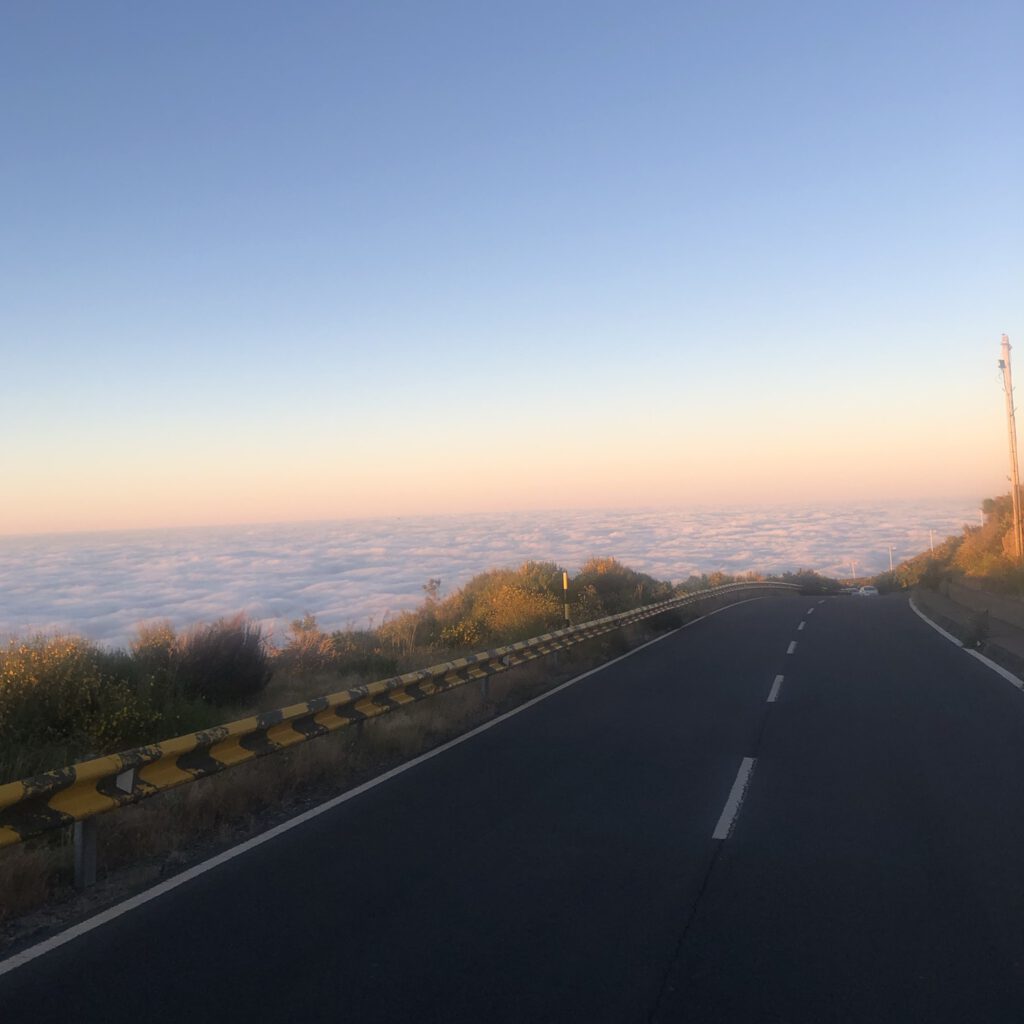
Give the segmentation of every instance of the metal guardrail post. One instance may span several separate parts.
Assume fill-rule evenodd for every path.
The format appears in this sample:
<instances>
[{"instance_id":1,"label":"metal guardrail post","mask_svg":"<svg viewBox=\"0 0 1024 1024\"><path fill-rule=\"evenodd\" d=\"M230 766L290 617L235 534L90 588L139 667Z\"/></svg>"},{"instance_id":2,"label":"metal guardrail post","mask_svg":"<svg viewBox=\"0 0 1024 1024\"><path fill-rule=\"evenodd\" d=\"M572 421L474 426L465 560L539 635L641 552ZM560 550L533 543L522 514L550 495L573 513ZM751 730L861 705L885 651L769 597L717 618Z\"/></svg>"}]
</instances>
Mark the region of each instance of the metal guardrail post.
<instances>
[{"instance_id":1,"label":"metal guardrail post","mask_svg":"<svg viewBox=\"0 0 1024 1024\"><path fill-rule=\"evenodd\" d=\"M97 822L94 817L74 822L74 884L76 889L82 890L95 884L97 875Z\"/></svg>"}]
</instances>

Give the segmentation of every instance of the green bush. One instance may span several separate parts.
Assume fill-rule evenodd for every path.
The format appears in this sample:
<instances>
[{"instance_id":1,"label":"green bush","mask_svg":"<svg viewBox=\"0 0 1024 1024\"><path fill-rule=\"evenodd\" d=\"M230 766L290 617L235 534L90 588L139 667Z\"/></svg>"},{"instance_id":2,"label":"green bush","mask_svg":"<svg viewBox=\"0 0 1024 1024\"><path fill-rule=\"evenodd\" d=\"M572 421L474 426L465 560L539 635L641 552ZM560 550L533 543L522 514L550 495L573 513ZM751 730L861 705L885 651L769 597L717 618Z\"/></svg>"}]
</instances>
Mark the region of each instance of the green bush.
<instances>
[{"instance_id":1,"label":"green bush","mask_svg":"<svg viewBox=\"0 0 1024 1024\"><path fill-rule=\"evenodd\" d=\"M256 696L268 684L272 671L268 650L259 625L237 615L230 618L223 618L210 625L196 627L179 641L177 673L184 695L220 705L244 701Z\"/></svg>"},{"instance_id":2,"label":"green bush","mask_svg":"<svg viewBox=\"0 0 1024 1024\"><path fill-rule=\"evenodd\" d=\"M330 637L336 656L336 666L341 675L352 674L371 681L390 677L398 674L398 661L394 656L386 654L382 648L380 638L374 630L347 629L333 632Z\"/></svg>"},{"instance_id":3,"label":"green bush","mask_svg":"<svg viewBox=\"0 0 1024 1024\"><path fill-rule=\"evenodd\" d=\"M171 677L176 675L179 659L179 645L178 638L171 624L167 621L156 623L140 625L137 629L136 639L131 643L131 653L137 665L145 672Z\"/></svg>"},{"instance_id":4,"label":"green bush","mask_svg":"<svg viewBox=\"0 0 1024 1024\"><path fill-rule=\"evenodd\" d=\"M83 639L67 636L38 636L26 641L13 641L0 655L0 773L6 780L152 740L152 732L162 717L149 699L136 688L128 655L114 656Z\"/></svg>"},{"instance_id":5,"label":"green bush","mask_svg":"<svg viewBox=\"0 0 1024 1024\"><path fill-rule=\"evenodd\" d=\"M179 673L181 654L179 639L170 623L162 623L139 626L136 637L131 646L131 667L140 689L147 692L152 703L161 709L161 717L166 719L170 727L191 716L177 706L188 703ZM125 657L120 651L116 656Z\"/></svg>"}]
</instances>

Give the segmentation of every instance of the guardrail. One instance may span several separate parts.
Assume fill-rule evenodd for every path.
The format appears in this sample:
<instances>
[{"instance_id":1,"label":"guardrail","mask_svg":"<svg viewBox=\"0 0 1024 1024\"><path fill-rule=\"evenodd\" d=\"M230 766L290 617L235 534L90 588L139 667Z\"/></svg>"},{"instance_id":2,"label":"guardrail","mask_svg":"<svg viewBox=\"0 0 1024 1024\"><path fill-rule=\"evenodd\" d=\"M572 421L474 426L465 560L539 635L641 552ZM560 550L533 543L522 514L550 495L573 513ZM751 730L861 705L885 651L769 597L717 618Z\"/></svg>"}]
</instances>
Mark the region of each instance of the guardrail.
<instances>
[{"instance_id":1,"label":"guardrail","mask_svg":"<svg viewBox=\"0 0 1024 1024\"><path fill-rule=\"evenodd\" d=\"M12 845L50 830L91 821L97 815L146 799L159 793L276 752L464 684L487 677L623 627L694 604L741 591L791 592L800 589L790 584L759 582L728 584L572 626L520 642L260 714L192 734L102 757L0 786L0 847ZM95 876L95 839L76 828L76 878L88 885Z\"/></svg>"}]
</instances>

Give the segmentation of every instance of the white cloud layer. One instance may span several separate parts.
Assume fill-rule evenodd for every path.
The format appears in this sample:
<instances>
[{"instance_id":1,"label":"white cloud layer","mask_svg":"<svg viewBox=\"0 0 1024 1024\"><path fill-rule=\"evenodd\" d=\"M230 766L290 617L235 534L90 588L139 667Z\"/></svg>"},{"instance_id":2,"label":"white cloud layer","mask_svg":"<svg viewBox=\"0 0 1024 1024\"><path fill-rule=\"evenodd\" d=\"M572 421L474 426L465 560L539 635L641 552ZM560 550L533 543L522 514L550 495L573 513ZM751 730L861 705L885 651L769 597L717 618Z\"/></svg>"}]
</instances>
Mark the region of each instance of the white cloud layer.
<instances>
[{"instance_id":1,"label":"white cloud layer","mask_svg":"<svg viewBox=\"0 0 1024 1024\"><path fill-rule=\"evenodd\" d=\"M126 646L140 623L167 619L179 629L241 611L263 623L280 640L289 621L309 610L325 629L364 625L420 603L424 581L439 576L447 594L481 571L500 566L513 567L529 559L556 561L574 572L591 556L613 556L631 567L672 582L715 569L734 572L812 568L837 577L849 575L854 561L859 575L887 569L889 544L897 561L926 549L933 529L937 541L979 518L969 502L933 502L925 504L855 505L836 508L778 507L721 509L539 512L0 538L0 636L59 631L76 633L109 645Z\"/></svg>"}]
</instances>

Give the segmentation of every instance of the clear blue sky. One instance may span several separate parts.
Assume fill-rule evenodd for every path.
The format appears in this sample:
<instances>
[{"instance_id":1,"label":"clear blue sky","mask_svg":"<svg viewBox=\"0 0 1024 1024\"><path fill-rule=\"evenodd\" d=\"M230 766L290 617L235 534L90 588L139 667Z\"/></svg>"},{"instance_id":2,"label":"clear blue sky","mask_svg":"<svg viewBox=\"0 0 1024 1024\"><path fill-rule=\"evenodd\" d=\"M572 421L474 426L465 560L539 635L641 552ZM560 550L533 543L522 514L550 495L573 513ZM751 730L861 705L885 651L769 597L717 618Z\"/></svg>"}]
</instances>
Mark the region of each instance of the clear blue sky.
<instances>
[{"instance_id":1,"label":"clear blue sky","mask_svg":"<svg viewBox=\"0 0 1024 1024\"><path fill-rule=\"evenodd\" d=\"M1001 399L995 366L1001 331L1019 345L1024 386L1022 137L1024 9L1019 2L822 3L382 2L136 4L7 2L0 10L0 348L0 469L6 490L0 532L524 507L984 495L1005 487Z\"/></svg>"}]
</instances>

